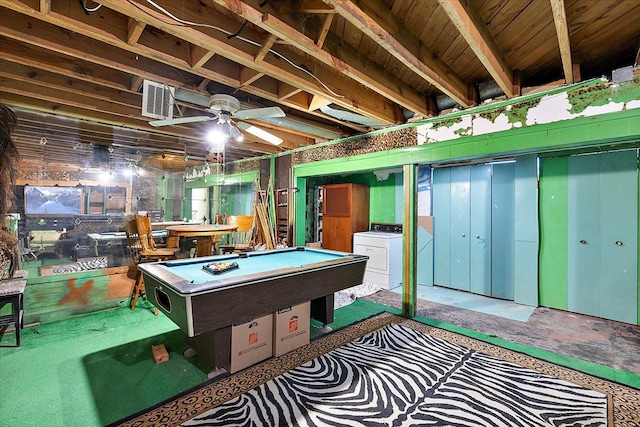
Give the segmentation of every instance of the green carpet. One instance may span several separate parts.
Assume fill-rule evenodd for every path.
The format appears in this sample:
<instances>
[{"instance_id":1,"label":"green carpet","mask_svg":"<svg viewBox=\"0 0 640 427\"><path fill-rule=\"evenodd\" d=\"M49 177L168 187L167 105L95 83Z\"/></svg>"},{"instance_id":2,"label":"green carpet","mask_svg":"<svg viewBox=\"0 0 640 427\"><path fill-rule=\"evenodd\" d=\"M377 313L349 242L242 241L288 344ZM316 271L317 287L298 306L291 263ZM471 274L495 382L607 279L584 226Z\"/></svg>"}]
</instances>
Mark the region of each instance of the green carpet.
<instances>
[{"instance_id":1,"label":"green carpet","mask_svg":"<svg viewBox=\"0 0 640 427\"><path fill-rule=\"evenodd\" d=\"M208 368L198 364L198 359L185 359L180 355L186 347L182 333L174 323L163 315L155 316L147 308L133 311L126 308L107 311L23 329L21 348L0 347L0 387L2 394L0 401L0 426L103 426L155 405L206 381ZM558 364L635 387L640 389L640 376L517 344L446 323L418 316L418 321L495 344ZM330 326L335 330L383 311L399 314L399 310L359 299L352 304L336 310L335 320ZM163 343L171 354L168 362L155 365L150 346ZM13 332L8 332L0 340L0 345L13 345ZM312 321L311 340L321 335L318 331L319 323Z\"/></svg>"},{"instance_id":2,"label":"green carpet","mask_svg":"<svg viewBox=\"0 0 640 427\"><path fill-rule=\"evenodd\" d=\"M127 414L163 400L206 380L206 374L178 355L183 348L182 334L166 316L155 316L148 310L118 309L24 329L21 348L1 348L0 374L3 399L0 399L0 411L3 426L100 426L118 419ZM169 362L157 365L153 361L150 345L164 343L171 352Z\"/></svg>"},{"instance_id":3,"label":"green carpet","mask_svg":"<svg viewBox=\"0 0 640 427\"><path fill-rule=\"evenodd\" d=\"M208 368L196 359L185 359L180 355L186 347L182 333L174 323L162 314L156 317L147 309L130 310L126 308L97 313L62 321L26 328L22 332L22 344L20 348L0 347L0 387L2 394L0 401L0 426L103 426L150 407L206 381ZM377 304L359 300L336 311L335 320L330 326L336 329L380 312L385 308ZM170 354L170 361L160 364L154 364L151 345L164 344ZM0 340L0 345L13 344L11 332ZM321 334L315 328L311 328L313 338Z\"/></svg>"}]
</instances>

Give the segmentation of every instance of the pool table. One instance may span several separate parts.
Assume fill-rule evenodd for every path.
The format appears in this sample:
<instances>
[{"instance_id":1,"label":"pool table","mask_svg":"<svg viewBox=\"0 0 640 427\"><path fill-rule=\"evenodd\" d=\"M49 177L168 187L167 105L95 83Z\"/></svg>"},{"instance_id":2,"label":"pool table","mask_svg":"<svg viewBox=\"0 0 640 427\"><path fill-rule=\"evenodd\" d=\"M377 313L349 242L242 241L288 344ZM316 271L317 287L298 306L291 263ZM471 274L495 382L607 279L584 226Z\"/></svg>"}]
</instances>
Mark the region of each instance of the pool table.
<instances>
[{"instance_id":1,"label":"pool table","mask_svg":"<svg viewBox=\"0 0 640 427\"><path fill-rule=\"evenodd\" d=\"M197 353L201 359L214 369L211 375L216 375L221 368L232 373L232 326L245 323L284 308L311 301L311 316L325 324L333 322L333 298L334 292L362 283L368 256L301 247L283 249L142 264L137 265L142 273L148 299L184 331L190 348L184 355ZM237 263L237 268L217 274L207 272L202 268L214 262L219 263Z\"/></svg>"},{"instance_id":2,"label":"pool table","mask_svg":"<svg viewBox=\"0 0 640 427\"><path fill-rule=\"evenodd\" d=\"M139 264L139 268L142 274L148 299L175 323L190 337L239 324L290 306L312 301L311 316L326 324L333 321L333 293L362 283L368 256L304 247L293 247L281 249L238 254ZM204 271L202 267L213 262L224 263L237 263L238 268L218 274Z\"/></svg>"}]
</instances>

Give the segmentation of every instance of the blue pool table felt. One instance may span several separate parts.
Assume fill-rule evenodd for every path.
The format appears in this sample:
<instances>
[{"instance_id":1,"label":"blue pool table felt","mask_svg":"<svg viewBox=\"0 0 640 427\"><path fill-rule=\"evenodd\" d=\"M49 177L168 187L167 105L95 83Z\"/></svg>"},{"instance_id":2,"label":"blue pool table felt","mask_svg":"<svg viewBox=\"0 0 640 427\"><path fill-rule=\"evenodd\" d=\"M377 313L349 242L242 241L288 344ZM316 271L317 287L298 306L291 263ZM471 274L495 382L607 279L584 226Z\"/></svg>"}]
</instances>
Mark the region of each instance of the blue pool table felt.
<instances>
[{"instance_id":1,"label":"blue pool table felt","mask_svg":"<svg viewBox=\"0 0 640 427\"><path fill-rule=\"evenodd\" d=\"M339 253L329 253L306 250L304 251L293 251L277 253L268 253L251 256L246 258L236 257L212 257L202 258L202 261L178 262L168 262L163 265L168 271L185 279L194 284L199 284L224 279L239 278L244 275L261 274L270 271L288 268L297 268L306 265L338 259L345 256ZM202 270L203 265L211 262L238 262L239 268L215 275Z\"/></svg>"}]
</instances>

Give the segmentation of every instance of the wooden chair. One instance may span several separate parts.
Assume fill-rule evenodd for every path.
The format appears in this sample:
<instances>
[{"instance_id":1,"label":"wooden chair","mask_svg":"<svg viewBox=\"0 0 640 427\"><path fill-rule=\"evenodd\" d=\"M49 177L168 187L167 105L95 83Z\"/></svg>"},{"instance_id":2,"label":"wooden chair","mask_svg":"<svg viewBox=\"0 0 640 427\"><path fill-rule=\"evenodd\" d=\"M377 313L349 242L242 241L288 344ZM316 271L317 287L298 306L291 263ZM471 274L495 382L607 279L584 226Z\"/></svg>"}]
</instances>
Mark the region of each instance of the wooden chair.
<instances>
[{"instance_id":1,"label":"wooden chair","mask_svg":"<svg viewBox=\"0 0 640 427\"><path fill-rule=\"evenodd\" d=\"M250 215L230 215L227 219L227 224L232 225L238 225L237 231L236 231L228 235L227 244L220 245L220 249L223 254L253 251L254 225L254 216Z\"/></svg>"},{"instance_id":2,"label":"wooden chair","mask_svg":"<svg viewBox=\"0 0 640 427\"><path fill-rule=\"evenodd\" d=\"M227 224L227 220L228 216L227 214L215 214L214 221L215 224Z\"/></svg>"},{"instance_id":3,"label":"wooden chair","mask_svg":"<svg viewBox=\"0 0 640 427\"><path fill-rule=\"evenodd\" d=\"M136 217L126 223L125 230L129 249L134 265L136 268L135 283L132 292L130 307L133 311L140 296L144 295L145 291L141 272L137 269L137 265L142 262L149 262L160 261L166 259L175 259L178 248L156 248L151 233L150 222L146 225L146 221L143 216L136 215ZM154 306L154 314L158 315L158 309ZM140 232L139 223L143 232ZM150 218L146 217L147 221Z\"/></svg>"}]
</instances>

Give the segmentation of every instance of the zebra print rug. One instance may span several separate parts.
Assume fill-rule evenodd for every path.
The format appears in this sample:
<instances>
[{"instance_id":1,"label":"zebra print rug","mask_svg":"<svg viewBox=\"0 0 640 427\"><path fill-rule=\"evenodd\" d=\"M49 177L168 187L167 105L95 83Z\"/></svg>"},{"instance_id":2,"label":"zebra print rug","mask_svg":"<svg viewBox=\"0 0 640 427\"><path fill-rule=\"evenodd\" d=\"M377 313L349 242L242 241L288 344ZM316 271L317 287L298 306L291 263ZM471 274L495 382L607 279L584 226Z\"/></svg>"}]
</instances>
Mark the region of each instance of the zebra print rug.
<instances>
[{"instance_id":1,"label":"zebra print rug","mask_svg":"<svg viewBox=\"0 0 640 427\"><path fill-rule=\"evenodd\" d=\"M97 257L95 258L90 258L80 259L75 263L71 263L40 267L40 276L44 276L70 273L89 270L100 269L109 267L107 257Z\"/></svg>"},{"instance_id":2,"label":"zebra print rug","mask_svg":"<svg viewBox=\"0 0 640 427\"><path fill-rule=\"evenodd\" d=\"M385 313L319 339L296 351L271 359L185 395L129 421L122 425L135 426L417 426L637 426L640 421L640 391L565 368L460 335Z\"/></svg>"}]
</instances>

